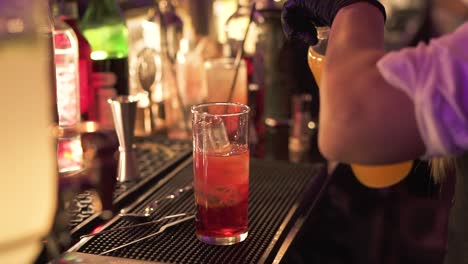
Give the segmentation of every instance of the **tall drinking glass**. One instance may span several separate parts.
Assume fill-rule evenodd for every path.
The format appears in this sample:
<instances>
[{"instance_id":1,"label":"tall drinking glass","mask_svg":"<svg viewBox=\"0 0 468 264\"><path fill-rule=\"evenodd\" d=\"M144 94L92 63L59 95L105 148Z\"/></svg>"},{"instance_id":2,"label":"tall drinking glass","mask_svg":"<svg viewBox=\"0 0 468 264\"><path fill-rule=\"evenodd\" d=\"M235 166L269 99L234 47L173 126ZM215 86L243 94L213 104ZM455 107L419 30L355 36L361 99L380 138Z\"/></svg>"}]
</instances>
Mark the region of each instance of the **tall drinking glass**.
<instances>
[{"instance_id":1,"label":"tall drinking glass","mask_svg":"<svg viewBox=\"0 0 468 264\"><path fill-rule=\"evenodd\" d=\"M0 85L2 93L2 101L0 105L0 118L3 128L0 133L0 145L2 149L0 156L0 169L1 173L0 196L2 216L0 218L0 263L34 263L44 245L43 240L49 233L53 224L57 206L57 161L54 138L51 132L55 119L52 113L56 110L55 99L55 86L53 64L52 34L47 1L17 0L15 1L0 1Z\"/></svg>"},{"instance_id":2,"label":"tall drinking glass","mask_svg":"<svg viewBox=\"0 0 468 264\"><path fill-rule=\"evenodd\" d=\"M229 101L238 103L247 104L247 86L248 82L247 77L247 69L245 61L241 61L233 93L231 98L229 98L230 92L236 69L235 66L235 58L218 58L216 59L206 61L204 65L206 73L207 96L206 99L207 102L224 102Z\"/></svg>"},{"instance_id":3,"label":"tall drinking glass","mask_svg":"<svg viewBox=\"0 0 468 264\"><path fill-rule=\"evenodd\" d=\"M365 186L373 188L378 188L387 187L398 183L406 177L410 172L413 166L413 160L390 164L376 165L350 164L352 170L357 179ZM316 27L318 42L316 45L310 47L308 51L308 61L309 67L318 85L320 86L323 68L326 58L326 50L328 42L329 27Z\"/></svg>"},{"instance_id":4,"label":"tall drinking glass","mask_svg":"<svg viewBox=\"0 0 468 264\"><path fill-rule=\"evenodd\" d=\"M196 235L203 242L216 245L231 245L245 240L248 234L248 212L249 166L248 129L250 107L237 103L208 103L192 106L193 122L193 129L194 187L197 210L196 219Z\"/></svg>"}]
</instances>

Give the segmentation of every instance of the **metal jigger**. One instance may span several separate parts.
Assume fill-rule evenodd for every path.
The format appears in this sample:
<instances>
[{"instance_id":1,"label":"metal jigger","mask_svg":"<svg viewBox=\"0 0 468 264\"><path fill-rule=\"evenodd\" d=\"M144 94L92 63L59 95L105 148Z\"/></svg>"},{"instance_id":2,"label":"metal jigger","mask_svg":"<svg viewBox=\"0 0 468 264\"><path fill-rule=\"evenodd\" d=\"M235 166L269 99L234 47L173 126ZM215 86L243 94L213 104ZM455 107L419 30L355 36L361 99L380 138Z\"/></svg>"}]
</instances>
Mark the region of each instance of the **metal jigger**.
<instances>
[{"instance_id":1,"label":"metal jigger","mask_svg":"<svg viewBox=\"0 0 468 264\"><path fill-rule=\"evenodd\" d=\"M137 180L139 177L138 163L136 158L135 147L133 143L136 109L138 100L134 97L128 96L118 96L108 100L111 107L115 128L119 143L119 160L117 181L121 182Z\"/></svg>"}]
</instances>

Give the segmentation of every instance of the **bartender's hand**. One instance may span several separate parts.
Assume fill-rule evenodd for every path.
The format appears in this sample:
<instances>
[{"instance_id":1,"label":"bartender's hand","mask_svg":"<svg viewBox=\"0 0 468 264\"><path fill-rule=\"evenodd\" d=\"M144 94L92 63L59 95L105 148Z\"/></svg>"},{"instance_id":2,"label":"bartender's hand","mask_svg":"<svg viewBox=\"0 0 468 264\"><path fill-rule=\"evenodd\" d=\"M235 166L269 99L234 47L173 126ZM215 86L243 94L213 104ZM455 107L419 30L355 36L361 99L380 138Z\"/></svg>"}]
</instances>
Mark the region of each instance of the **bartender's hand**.
<instances>
[{"instance_id":1,"label":"bartender's hand","mask_svg":"<svg viewBox=\"0 0 468 264\"><path fill-rule=\"evenodd\" d=\"M359 2L367 2L378 8L382 13L385 20L386 18L386 14L384 6L376 0L289 0L283 5L282 18L283 29L287 38L291 39L292 38L300 39L310 45L314 45L317 41L316 32L315 27L331 26L335 16L341 8Z\"/></svg>"}]
</instances>

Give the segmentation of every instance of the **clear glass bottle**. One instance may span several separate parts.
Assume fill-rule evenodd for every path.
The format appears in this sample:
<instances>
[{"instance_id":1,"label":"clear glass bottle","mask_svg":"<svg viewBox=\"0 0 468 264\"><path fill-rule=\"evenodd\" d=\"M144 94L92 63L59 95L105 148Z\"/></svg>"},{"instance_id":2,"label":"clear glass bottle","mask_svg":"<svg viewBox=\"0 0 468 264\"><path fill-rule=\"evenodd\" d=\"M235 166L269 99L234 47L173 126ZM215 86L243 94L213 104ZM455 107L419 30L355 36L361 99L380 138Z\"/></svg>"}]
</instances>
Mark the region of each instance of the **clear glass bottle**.
<instances>
[{"instance_id":1,"label":"clear glass bottle","mask_svg":"<svg viewBox=\"0 0 468 264\"><path fill-rule=\"evenodd\" d=\"M191 106L202 103L204 102L207 96L207 89L204 62L200 48L191 45L189 39L182 39L175 63L177 82L178 88L181 95L184 110L187 116L190 116Z\"/></svg>"},{"instance_id":2,"label":"clear glass bottle","mask_svg":"<svg viewBox=\"0 0 468 264\"><path fill-rule=\"evenodd\" d=\"M167 53L171 61L175 61L177 52L179 51L179 45L183 35L183 22L179 15L176 13L175 8L171 1L167 0L162 0L158 1L155 1L153 8L149 9L147 19L143 24L143 36L144 46L152 48L159 52L161 49L162 36L161 35L164 31L167 44ZM165 29L161 29L163 25Z\"/></svg>"},{"instance_id":3,"label":"clear glass bottle","mask_svg":"<svg viewBox=\"0 0 468 264\"><path fill-rule=\"evenodd\" d=\"M191 137L190 120L190 116L187 112L186 107L183 102L183 97L178 86L174 66L168 59L161 59L162 69L161 79L156 81L155 89L163 91L163 100L165 117L165 121L168 137L176 139L188 139Z\"/></svg>"},{"instance_id":4,"label":"clear glass bottle","mask_svg":"<svg viewBox=\"0 0 468 264\"><path fill-rule=\"evenodd\" d=\"M78 41L79 57L79 68L80 102L80 108L82 119L87 120L95 120L96 116L94 102L95 93L92 88L91 81L92 68L91 51L91 47L89 43L83 35L79 26L78 15L78 9L77 0L62 0L59 5L60 19L68 24L73 29Z\"/></svg>"},{"instance_id":5,"label":"clear glass bottle","mask_svg":"<svg viewBox=\"0 0 468 264\"><path fill-rule=\"evenodd\" d=\"M61 20L58 4L56 3L52 5L53 13L54 60L55 60L56 79L57 101L57 105L59 120L59 126L66 128L77 126L81 120L80 105L79 64L78 58L79 58L78 40L74 32L73 28ZM59 172L62 173L81 169L83 156L82 157L81 139L79 135L68 137L63 137L59 138L57 147L58 163Z\"/></svg>"},{"instance_id":6,"label":"clear glass bottle","mask_svg":"<svg viewBox=\"0 0 468 264\"><path fill-rule=\"evenodd\" d=\"M83 34L90 44L92 49L91 58L93 61L93 72L102 72L113 73L117 79L115 87L118 94L123 95L129 94L129 79L128 56L128 30L126 26L126 22L124 18L117 0L90 0L86 10L81 21L81 27Z\"/></svg>"},{"instance_id":7,"label":"clear glass bottle","mask_svg":"<svg viewBox=\"0 0 468 264\"><path fill-rule=\"evenodd\" d=\"M166 87L175 84L175 76L172 76L172 72L167 69L173 63L166 49L162 47L163 29L164 20L159 7L159 3L155 0L153 8L149 9L147 17L141 24L142 32L142 43L139 50L135 52L134 62L133 65L135 78L141 89L137 91L139 99L137 118L137 132L141 135L164 131L166 128L164 105L164 99ZM167 39L166 33L163 39Z\"/></svg>"},{"instance_id":8,"label":"clear glass bottle","mask_svg":"<svg viewBox=\"0 0 468 264\"><path fill-rule=\"evenodd\" d=\"M57 99L57 103L59 119L59 126L68 127L77 125L80 121L80 104L79 81L78 45L78 41L73 29L59 18L58 7L57 5L53 5L53 12L54 16L53 21L54 55L56 75Z\"/></svg>"},{"instance_id":9,"label":"clear glass bottle","mask_svg":"<svg viewBox=\"0 0 468 264\"><path fill-rule=\"evenodd\" d=\"M228 52L225 55L233 56L234 57L241 45L242 41L245 37L245 33L249 24L250 13L253 2L253 0L237 0L237 9L227 20L224 27L224 31L226 38ZM244 45L245 52L244 57L252 57L255 52L255 48L257 39L257 34L256 29L257 25L261 20L261 16L257 11L254 15L254 19L250 25L249 31Z\"/></svg>"},{"instance_id":10,"label":"clear glass bottle","mask_svg":"<svg viewBox=\"0 0 468 264\"><path fill-rule=\"evenodd\" d=\"M165 24L166 30L167 45L167 49L168 55L173 62L176 58L176 55L179 50L180 46L179 45L183 35L183 22L181 18L177 13L172 1L168 0L159 0L158 3L161 14Z\"/></svg>"},{"instance_id":11,"label":"clear glass bottle","mask_svg":"<svg viewBox=\"0 0 468 264\"><path fill-rule=\"evenodd\" d=\"M298 163L306 161L309 153L311 140L312 135L316 129L315 124L312 120L310 111L313 98L310 94L298 94L292 96L292 115L289 136L289 142L288 146L289 152L289 158L291 162Z\"/></svg>"},{"instance_id":12,"label":"clear glass bottle","mask_svg":"<svg viewBox=\"0 0 468 264\"><path fill-rule=\"evenodd\" d=\"M188 79L184 78L189 76L181 76L180 80L177 80L178 72L176 75L176 62L172 61L169 56L166 27L162 26L160 59L161 67L161 78L156 81L155 90L160 90L163 94L165 121L168 137L176 139L187 139L191 138L191 126L190 112L187 91L183 91L181 87L188 88L185 85L181 86L181 83L187 84ZM186 66L179 62L178 66ZM178 69L182 71L181 68Z\"/></svg>"},{"instance_id":13,"label":"clear glass bottle","mask_svg":"<svg viewBox=\"0 0 468 264\"><path fill-rule=\"evenodd\" d=\"M213 14L217 40L219 43L224 44L226 43L226 36L225 27L227 19L233 14L234 14L237 9L238 3L237 5L237 0L213 0Z\"/></svg>"},{"instance_id":14,"label":"clear glass bottle","mask_svg":"<svg viewBox=\"0 0 468 264\"><path fill-rule=\"evenodd\" d=\"M184 109L183 96L178 86L175 61L171 59L169 51L168 35L166 22L163 18L163 14L157 4L150 12L147 20L143 22L143 32L144 48L138 52L137 59L137 69L140 85L149 94L152 119L155 124L157 131L160 127L157 122L161 123L161 119L164 118L164 126L170 138L182 138L186 139L191 136L188 124L189 120L189 116Z\"/></svg>"}]
</instances>

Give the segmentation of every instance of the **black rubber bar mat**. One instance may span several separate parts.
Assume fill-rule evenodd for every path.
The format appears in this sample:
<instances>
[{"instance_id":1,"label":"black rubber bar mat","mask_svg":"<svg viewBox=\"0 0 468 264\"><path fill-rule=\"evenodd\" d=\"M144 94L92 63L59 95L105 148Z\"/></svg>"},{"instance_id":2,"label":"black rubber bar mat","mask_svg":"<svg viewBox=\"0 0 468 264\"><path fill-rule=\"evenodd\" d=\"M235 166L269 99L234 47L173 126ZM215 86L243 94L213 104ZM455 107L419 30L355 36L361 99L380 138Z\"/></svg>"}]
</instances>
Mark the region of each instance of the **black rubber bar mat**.
<instances>
[{"instance_id":1,"label":"black rubber bar mat","mask_svg":"<svg viewBox=\"0 0 468 264\"><path fill-rule=\"evenodd\" d=\"M215 246L206 244L196 239L194 221L190 220L169 228L159 235L133 245L111 252L108 256L169 263L257 263L267 261L274 252L279 250L280 245L287 237L292 224L305 209L311 206L314 195L309 193L314 192L321 188L314 187L314 182L325 170L323 164L292 164L284 162L261 161L253 159L250 166L249 209L249 235L245 241L231 246ZM158 231L161 226L173 220L167 220L160 223L130 229L111 232L80 241L72 250L90 254L99 254L105 251L136 239ZM146 199L138 202L131 211L136 212L141 212L148 202L168 195L175 190L191 183L193 177L192 164L189 160L181 169L168 176L167 181L161 185L154 188L154 192L146 194ZM188 192L175 199L161 205L152 220L168 215L195 211L193 192ZM122 227L132 224L124 220L115 217L104 229Z\"/></svg>"},{"instance_id":2,"label":"black rubber bar mat","mask_svg":"<svg viewBox=\"0 0 468 264\"><path fill-rule=\"evenodd\" d=\"M164 174L173 169L185 159L189 157L192 152L192 142L187 140L182 140L170 139L160 136L149 136L145 137L135 137L136 153L140 175L140 180L132 182L116 183L113 200L117 209L127 205L139 195L147 190L159 179L164 176ZM100 212L96 210L93 205L96 198L94 193L90 191L85 191L75 196L68 207L69 212L69 225L72 234L82 234L84 230L88 232L95 226L91 221L97 217Z\"/></svg>"}]
</instances>

